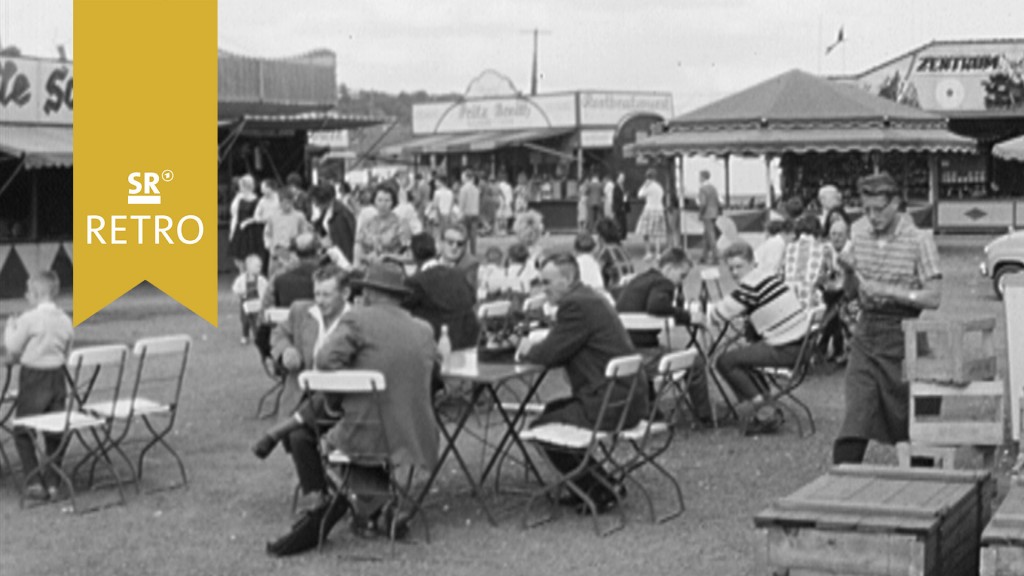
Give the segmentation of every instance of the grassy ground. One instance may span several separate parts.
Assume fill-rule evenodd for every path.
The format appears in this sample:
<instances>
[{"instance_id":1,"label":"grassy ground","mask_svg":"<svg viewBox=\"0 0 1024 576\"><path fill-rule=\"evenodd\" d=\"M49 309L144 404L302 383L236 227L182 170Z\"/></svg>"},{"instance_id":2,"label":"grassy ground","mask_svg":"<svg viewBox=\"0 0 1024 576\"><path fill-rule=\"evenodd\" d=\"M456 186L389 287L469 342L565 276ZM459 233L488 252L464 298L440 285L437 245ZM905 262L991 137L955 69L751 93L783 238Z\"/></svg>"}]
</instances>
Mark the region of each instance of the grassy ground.
<instances>
[{"instance_id":1,"label":"grassy ground","mask_svg":"<svg viewBox=\"0 0 1024 576\"><path fill-rule=\"evenodd\" d=\"M81 326L76 335L82 341L132 341L142 336L184 332L193 336L195 347L173 443L185 457L191 479L190 489L152 493L144 491L177 479L171 460L157 453L139 496L130 491L127 505L84 515L63 514L59 504L19 510L15 478L6 470L0 480L0 572L3 576L57 574L265 574L283 570L295 574L533 574L763 574L759 559L764 542L750 520L757 511L823 473L829 466L831 445L842 417L842 372L820 369L800 393L814 408L819 432L803 440L790 429L771 437L743 438L732 428L679 434L666 460L677 476L686 496L687 512L667 525L650 525L638 495L631 493L626 510L630 522L626 529L602 540L594 535L588 520L572 516L524 532L519 526L519 499L505 496L490 502L506 508L497 527L488 526L453 464L444 472L427 509L433 541L427 545L416 528L413 543L399 545L392 559L385 543L357 540L341 525L323 552L278 561L263 554L264 542L287 530L294 475L282 451L262 462L249 454L248 445L268 423L252 418L256 399L268 383L253 349L238 343L237 309L222 282L219 329L210 326L151 288L140 288ZM1001 305L993 298L990 285L975 272L983 241L940 239L945 277L944 305L938 314L960 317L1000 315L997 337L1003 373L1006 355ZM868 453L871 462L894 464L894 451L873 446ZM668 501L667 486L646 475L658 500ZM87 503L112 498L110 489L86 494ZM568 238L553 238L551 245L566 245ZM475 444L467 439L464 448L473 454ZM961 464L974 462L964 453ZM505 477L514 485L518 474Z\"/></svg>"}]
</instances>

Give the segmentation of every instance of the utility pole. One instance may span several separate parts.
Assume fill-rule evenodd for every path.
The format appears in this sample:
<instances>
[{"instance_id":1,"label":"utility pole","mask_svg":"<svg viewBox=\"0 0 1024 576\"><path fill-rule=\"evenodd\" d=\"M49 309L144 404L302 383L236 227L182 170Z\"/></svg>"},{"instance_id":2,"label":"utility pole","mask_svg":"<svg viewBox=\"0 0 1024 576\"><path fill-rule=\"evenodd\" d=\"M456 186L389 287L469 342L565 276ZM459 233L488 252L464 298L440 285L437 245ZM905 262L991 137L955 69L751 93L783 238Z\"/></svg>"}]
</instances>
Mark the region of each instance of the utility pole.
<instances>
[{"instance_id":1,"label":"utility pole","mask_svg":"<svg viewBox=\"0 0 1024 576\"><path fill-rule=\"evenodd\" d=\"M548 35L552 32L535 28L531 31L527 30L520 31L526 33L532 33L533 37L532 69L531 74L531 81L530 96L537 96L538 82L538 53L539 35L542 34Z\"/></svg>"}]
</instances>

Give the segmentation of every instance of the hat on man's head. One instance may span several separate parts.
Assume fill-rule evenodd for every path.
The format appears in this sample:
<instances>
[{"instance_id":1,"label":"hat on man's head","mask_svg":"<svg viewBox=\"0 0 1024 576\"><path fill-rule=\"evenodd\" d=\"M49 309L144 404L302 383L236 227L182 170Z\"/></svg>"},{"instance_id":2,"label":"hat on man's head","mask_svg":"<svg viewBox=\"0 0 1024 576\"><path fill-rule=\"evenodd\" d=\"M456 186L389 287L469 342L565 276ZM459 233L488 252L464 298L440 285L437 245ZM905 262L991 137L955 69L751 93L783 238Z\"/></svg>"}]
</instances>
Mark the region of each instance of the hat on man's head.
<instances>
[{"instance_id":1,"label":"hat on man's head","mask_svg":"<svg viewBox=\"0 0 1024 576\"><path fill-rule=\"evenodd\" d=\"M887 172L882 172L859 178L857 182L857 189L860 194L872 196L882 195L886 195L890 196L899 194L899 188L894 178Z\"/></svg>"},{"instance_id":2,"label":"hat on man's head","mask_svg":"<svg viewBox=\"0 0 1024 576\"><path fill-rule=\"evenodd\" d=\"M352 282L356 287L368 288L396 295L405 295L411 292L404 283L405 275L402 269L398 264L391 262L374 263L368 267L365 275L362 279Z\"/></svg>"}]
</instances>

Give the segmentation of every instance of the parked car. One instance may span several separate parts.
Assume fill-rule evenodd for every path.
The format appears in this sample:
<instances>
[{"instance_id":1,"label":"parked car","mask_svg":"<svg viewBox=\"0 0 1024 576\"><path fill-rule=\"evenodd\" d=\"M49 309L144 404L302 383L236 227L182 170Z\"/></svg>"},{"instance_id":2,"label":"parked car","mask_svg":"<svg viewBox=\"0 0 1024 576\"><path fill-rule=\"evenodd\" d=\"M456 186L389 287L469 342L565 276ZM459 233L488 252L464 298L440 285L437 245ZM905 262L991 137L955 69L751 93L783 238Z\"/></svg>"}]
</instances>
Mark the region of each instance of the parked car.
<instances>
[{"instance_id":1,"label":"parked car","mask_svg":"<svg viewBox=\"0 0 1024 576\"><path fill-rule=\"evenodd\" d=\"M1005 278L1011 274L1024 272L1024 230L1010 232L997 238L984 247L985 258L980 265L981 274L992 279L994 290L998 298L1002 299Z\"/></svg>"}]
</instances>

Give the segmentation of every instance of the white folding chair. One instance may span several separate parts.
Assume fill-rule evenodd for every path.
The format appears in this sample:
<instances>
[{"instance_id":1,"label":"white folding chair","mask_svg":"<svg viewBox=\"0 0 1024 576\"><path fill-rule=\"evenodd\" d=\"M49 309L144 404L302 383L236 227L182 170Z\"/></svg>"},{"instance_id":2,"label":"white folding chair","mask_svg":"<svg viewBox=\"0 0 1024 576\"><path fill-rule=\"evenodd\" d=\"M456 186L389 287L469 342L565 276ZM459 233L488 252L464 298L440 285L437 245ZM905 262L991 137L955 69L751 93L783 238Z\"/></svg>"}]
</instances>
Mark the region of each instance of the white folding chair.
<instances>
[{"instance_id":1,"label":"white folding chair","mask_svg":"<svg viewBox=\"0 0 1024 576\"><path fill-rule=\"evenodd\" d=\"M40 434L60 437L56 451L42 451L39 464L33 470L24 470L24 483L26 487L34 476L44 481L43 473L48 470L56 474L61 484L67 487L73 511L78 511L73 479L77 470L87 462L103 462L113 477L118 491L120 505L125 503L123 484L108 454L112 449L131 465L125 454L111 442L111 421L84 411L82 407L93 396L116 402L121 390L122 378L128 351L125 345L107 345L82 348L72 351L67 362L67 396L64 410L14 418L12 426ZM63 457L73 438L77 438L87 453L69 476L62 468ZM85 440L84 432L91 434L92 443ZM24 507L25 494L23 490L20 503Z\"/></svg>"},{"instance_id":2,"label":"white folding chair","mask_svg":"<svg viewBox=\"0 0 1024 576\"><path fill-rule=\"evenodd\" d=\"M84 410L106 419L119 422L123 427L112 441L118 448L129 434L133 420L140 419L152 436L139 453L136 468L132 468L132 478L136 483L137 492L143 475L144 460L149 450L159 444L173 457L177 464L182 482L170 488L188 485L187 473L183 462L179 455L166 440L175 423L192 341L188 335L159 336L137 340L133 348L136 364L134 383L127 398L123 395L115 400L91 401L84 406Z\"/></svg>"},{"instance_id":3,"label":"white folding chair","mask_svg":"<svg viewBox=\"0 0 1024 576\"><path fill-rule=\"evenodd\" d=\"M635 394L647 394L638 390L639 376L643 360L640 354L612 358L605 370L605 390L602 396L602 402L593 427L582 427L564 423L547 423L532 427L522 432L519 436L523 441L538 444L549 449L578 452L583 456L577 469L561 474L555 480L533 494L525 507L523 521L525 528L553 519L553 514L534 524L529 523L529 513L535 503L541 498L557 495L563 488L580 498L590 512L596 533L603 536L622 528L626 524L621 504L622 496L614 486L604 486L616 499L620 522L607 531L601 531L597 516L597 506L592 497L574 483L573 478L586 471L588 466L616 465L612 459L612 454L623 430L629 412L628 408ZM619 398L613 398L617 380L628 379L629 385L627 393ZM613 426L601 427L607 415L617 413Z\"/></svg>"},{"instance_id":4,"label":"white folding chair","mask_svg":"<svg viewBox=\"0 0 1024 576\"><path fill-rule=\"evenodd\" d=\"M13 437L13 431L8 422L14 415L18 393L14 376L15 367L13 363L4 363L2 367L4 372L3 383L0 388L0 433L4 433L9 437ZM0 475L3 471L12 472L12 462L9 458L3 446L4 439L0 437Z\"/></svg>"},{"instance_id":5,"label":"white folding chair","mask_svg":"<svg viewBox=\"0 0 1024 576\"><path fill-rule=\"evenodd\" d=\"M675 325L674 318L666 316L664 317L656 316L643 312L622 312L618 314L627 332L650 332L655 331L659 333L664 332L666 339L666 349L672 349L671 338L671 330Z\"/></svg>"},{"instance_id":6,"label":"white folding chair","mask_svg":"<svg viewBox=\"0 0 1024 576\"><path fill-rule=\"evenodd\" d=\"M409 494L415 469L410 467L408 478L404 486L397 481L394 476L396 466L391 459L392 451L385 425L386 419L382 404L381 396L386 390L386 381L382 372L370 370L340 370L327 372L319 371L303 371L298 375L299 388L306 394L317 393L350 395L357 394L371 394L385 450L378 454L347 454L338 449L321 450L326 466L340 467L341 484L335 493L324 517L328 518L340 499L347 497L344 490L347 480L347 467L351 465L384 467L388 475L388 491L380 495L390 497L397 507L399 502L404 501L412 507L410 518L423 511L415 499ZM400 515L396 512L391 515L389 533L393 551L396 530ZM427 541L429 541L429 529L424 515L423 523ZM319 542L323 542L326 536L322 524ZM363 426L371 424L364 421Z\"/></svg>"}]
</instances>

